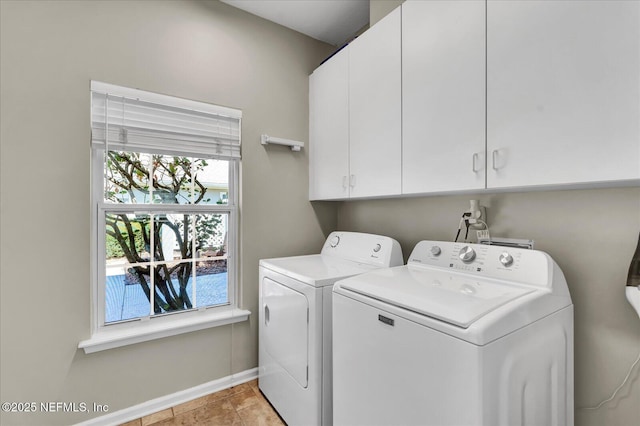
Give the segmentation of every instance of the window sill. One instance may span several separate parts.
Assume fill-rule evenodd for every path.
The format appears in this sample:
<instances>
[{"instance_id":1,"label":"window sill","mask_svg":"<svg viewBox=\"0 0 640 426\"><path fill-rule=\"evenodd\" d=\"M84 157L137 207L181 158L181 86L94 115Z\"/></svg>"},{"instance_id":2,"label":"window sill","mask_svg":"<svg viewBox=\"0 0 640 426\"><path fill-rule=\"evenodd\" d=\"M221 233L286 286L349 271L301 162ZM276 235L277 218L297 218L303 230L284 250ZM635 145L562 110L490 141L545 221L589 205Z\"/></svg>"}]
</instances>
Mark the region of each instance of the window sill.
<instances>
[{"instance_id":1,"label":"window sill","mask_svg":"<svg viewBox=\"0 0 640 426\"><path fill-rule=\"evenodd\" d=\"M83 349L86 354L143 342L208 328L230 324L247 320L251 312L247 310L237 309L204 313L186 318L174 318L170 321L164 321L156 322L152 320L139 323L134 327L122 329L103 329L93 334L91 338L80 342L78 348Z\"/></svg>"}]
</instances>

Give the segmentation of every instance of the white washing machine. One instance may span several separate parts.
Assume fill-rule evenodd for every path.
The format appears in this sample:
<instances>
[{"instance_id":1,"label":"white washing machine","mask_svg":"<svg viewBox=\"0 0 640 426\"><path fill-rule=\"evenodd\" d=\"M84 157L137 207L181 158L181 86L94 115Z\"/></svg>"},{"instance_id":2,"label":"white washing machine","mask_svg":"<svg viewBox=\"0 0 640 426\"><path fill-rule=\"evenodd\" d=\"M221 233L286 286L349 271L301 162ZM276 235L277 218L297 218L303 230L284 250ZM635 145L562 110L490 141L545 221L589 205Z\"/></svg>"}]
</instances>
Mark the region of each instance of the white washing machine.
<instances>
[{"instance_id":1,"label":"white washing machine","mask_svg":"<svg viewBox=\"0 0 640 426\"><path fill-rule=\"evenodd\" d=\"M573 376L573 306L564 276L557 264L546 254L539 251L446 242L421 241L414 249L406 266L379 270L336 282L333 292L334 425L487 425L574 425Z\"/></svg>"},{"instance_id":2,"label":"white washing machine","mask_svg":"<svg viewBox=\"0 0 640 426\"><path fill-rule=\"evenodd\" d=\"M289 426L332 425L331 389L332 367L331 357L332 287L336 280L371 271L375 269L404 264L399 242L387 237L369 234L346 232L334 232L329 235L320 254L260 260L259 269L259 388Z\"/></svg>"}]
</instances>

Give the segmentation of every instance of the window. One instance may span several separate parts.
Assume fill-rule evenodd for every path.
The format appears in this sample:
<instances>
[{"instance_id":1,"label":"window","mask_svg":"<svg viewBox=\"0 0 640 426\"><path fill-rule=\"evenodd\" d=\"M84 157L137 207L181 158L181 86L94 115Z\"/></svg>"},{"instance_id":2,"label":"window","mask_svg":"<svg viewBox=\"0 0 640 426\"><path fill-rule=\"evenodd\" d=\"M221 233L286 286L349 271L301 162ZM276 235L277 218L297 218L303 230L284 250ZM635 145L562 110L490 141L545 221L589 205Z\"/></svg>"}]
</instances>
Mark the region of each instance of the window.
<instances>
[{"instance_id":1,"label":"window","mask_svg":"<svg viewBox=\"0 0 640 426\"><path fill-rule=\"evenodd\" d=\"M97 82L92 82L91 92L94 241L93 335L79 345L89 352L246 319L250 312L237 309L238 165L240 158L240 129L241 111Z\"/></svg>"}]
</instances>

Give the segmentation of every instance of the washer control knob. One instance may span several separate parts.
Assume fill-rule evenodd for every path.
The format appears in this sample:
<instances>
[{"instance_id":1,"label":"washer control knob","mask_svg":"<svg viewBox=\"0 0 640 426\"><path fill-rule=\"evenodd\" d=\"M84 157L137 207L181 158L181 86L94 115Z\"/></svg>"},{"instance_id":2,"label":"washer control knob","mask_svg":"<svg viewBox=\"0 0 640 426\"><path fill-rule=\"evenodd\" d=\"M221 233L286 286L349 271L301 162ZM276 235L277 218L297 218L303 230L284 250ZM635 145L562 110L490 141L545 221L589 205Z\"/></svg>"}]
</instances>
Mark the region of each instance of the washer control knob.
<instances>
[{"instance_id":1,"label":"washer control knob","mask_svg":"<svg viewBox=\"0 0 640 426\"><path fill-rule=\"evenodd\" d=\"M474 249L469 246L464 246L459 252L459 258L465 263L470 263L475 259L476 255L476 253Z\"/></svg>"},{"instance_id":2,"label":"washer control knob","mask_svg":"<svg viewBox=\"0 0 640 426\"><path fill-rule=\"evenodd\" d=\"M334 235L329 242L330 246L333 248L334 248L338 245L340 241L340 237L338 235Z\"/></svg>"},{"instance_id":3,"label":"washer control knob","mask_svg":"<svg viewBox=\"0 0 640 426\"><path fill-rule=\"evenodd\" d=\"M499 259L500 262L503 266L508 267L512 265L514 261L513 256L508 253L509 252L504 252L500 254Z\"/></svg>"},{"instance_id":4,"label":"washer control knob","mask_svg":"<svg viewBox=\"0 0 640 426\"><path fill-rule=\"evenodd\" d=\"M441 248L438 246L432 246L431 249L431 254L434 256L439 256L441 253Z\"/></svg>"},{"instance_id":5,"label":"washer control knob","mask_svg":"<svg viewBox=\"0 0 640 426\"><path fill-rule=\"evenodd\" d=\"M377 253L378 252L381 250L381 244L376 244L373 250L373 251Z\"/></svg>"}]
</instances>

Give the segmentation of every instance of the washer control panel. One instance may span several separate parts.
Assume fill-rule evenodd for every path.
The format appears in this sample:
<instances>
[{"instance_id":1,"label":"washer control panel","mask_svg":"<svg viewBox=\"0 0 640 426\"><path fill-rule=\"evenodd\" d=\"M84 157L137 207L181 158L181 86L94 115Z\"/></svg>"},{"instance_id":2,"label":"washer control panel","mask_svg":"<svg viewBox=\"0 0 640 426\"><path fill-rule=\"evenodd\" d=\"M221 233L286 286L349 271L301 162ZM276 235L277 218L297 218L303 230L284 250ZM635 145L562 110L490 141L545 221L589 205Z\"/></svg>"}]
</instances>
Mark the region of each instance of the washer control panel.
<instances>
[{"instance_id":1,"label":"washer control panel","mask_svg":"<svg viewBox=\"0 0 640 426\"><path fill-rule=\"evenodd\" d=\"M540 251L490 245L448 242L444 241L421 241L415 246L407 264L435 267L487 277L502 279L535 285L546 286L549 279L548 275L552 261L546 253Z\"/></svg>"}]
</instances>

